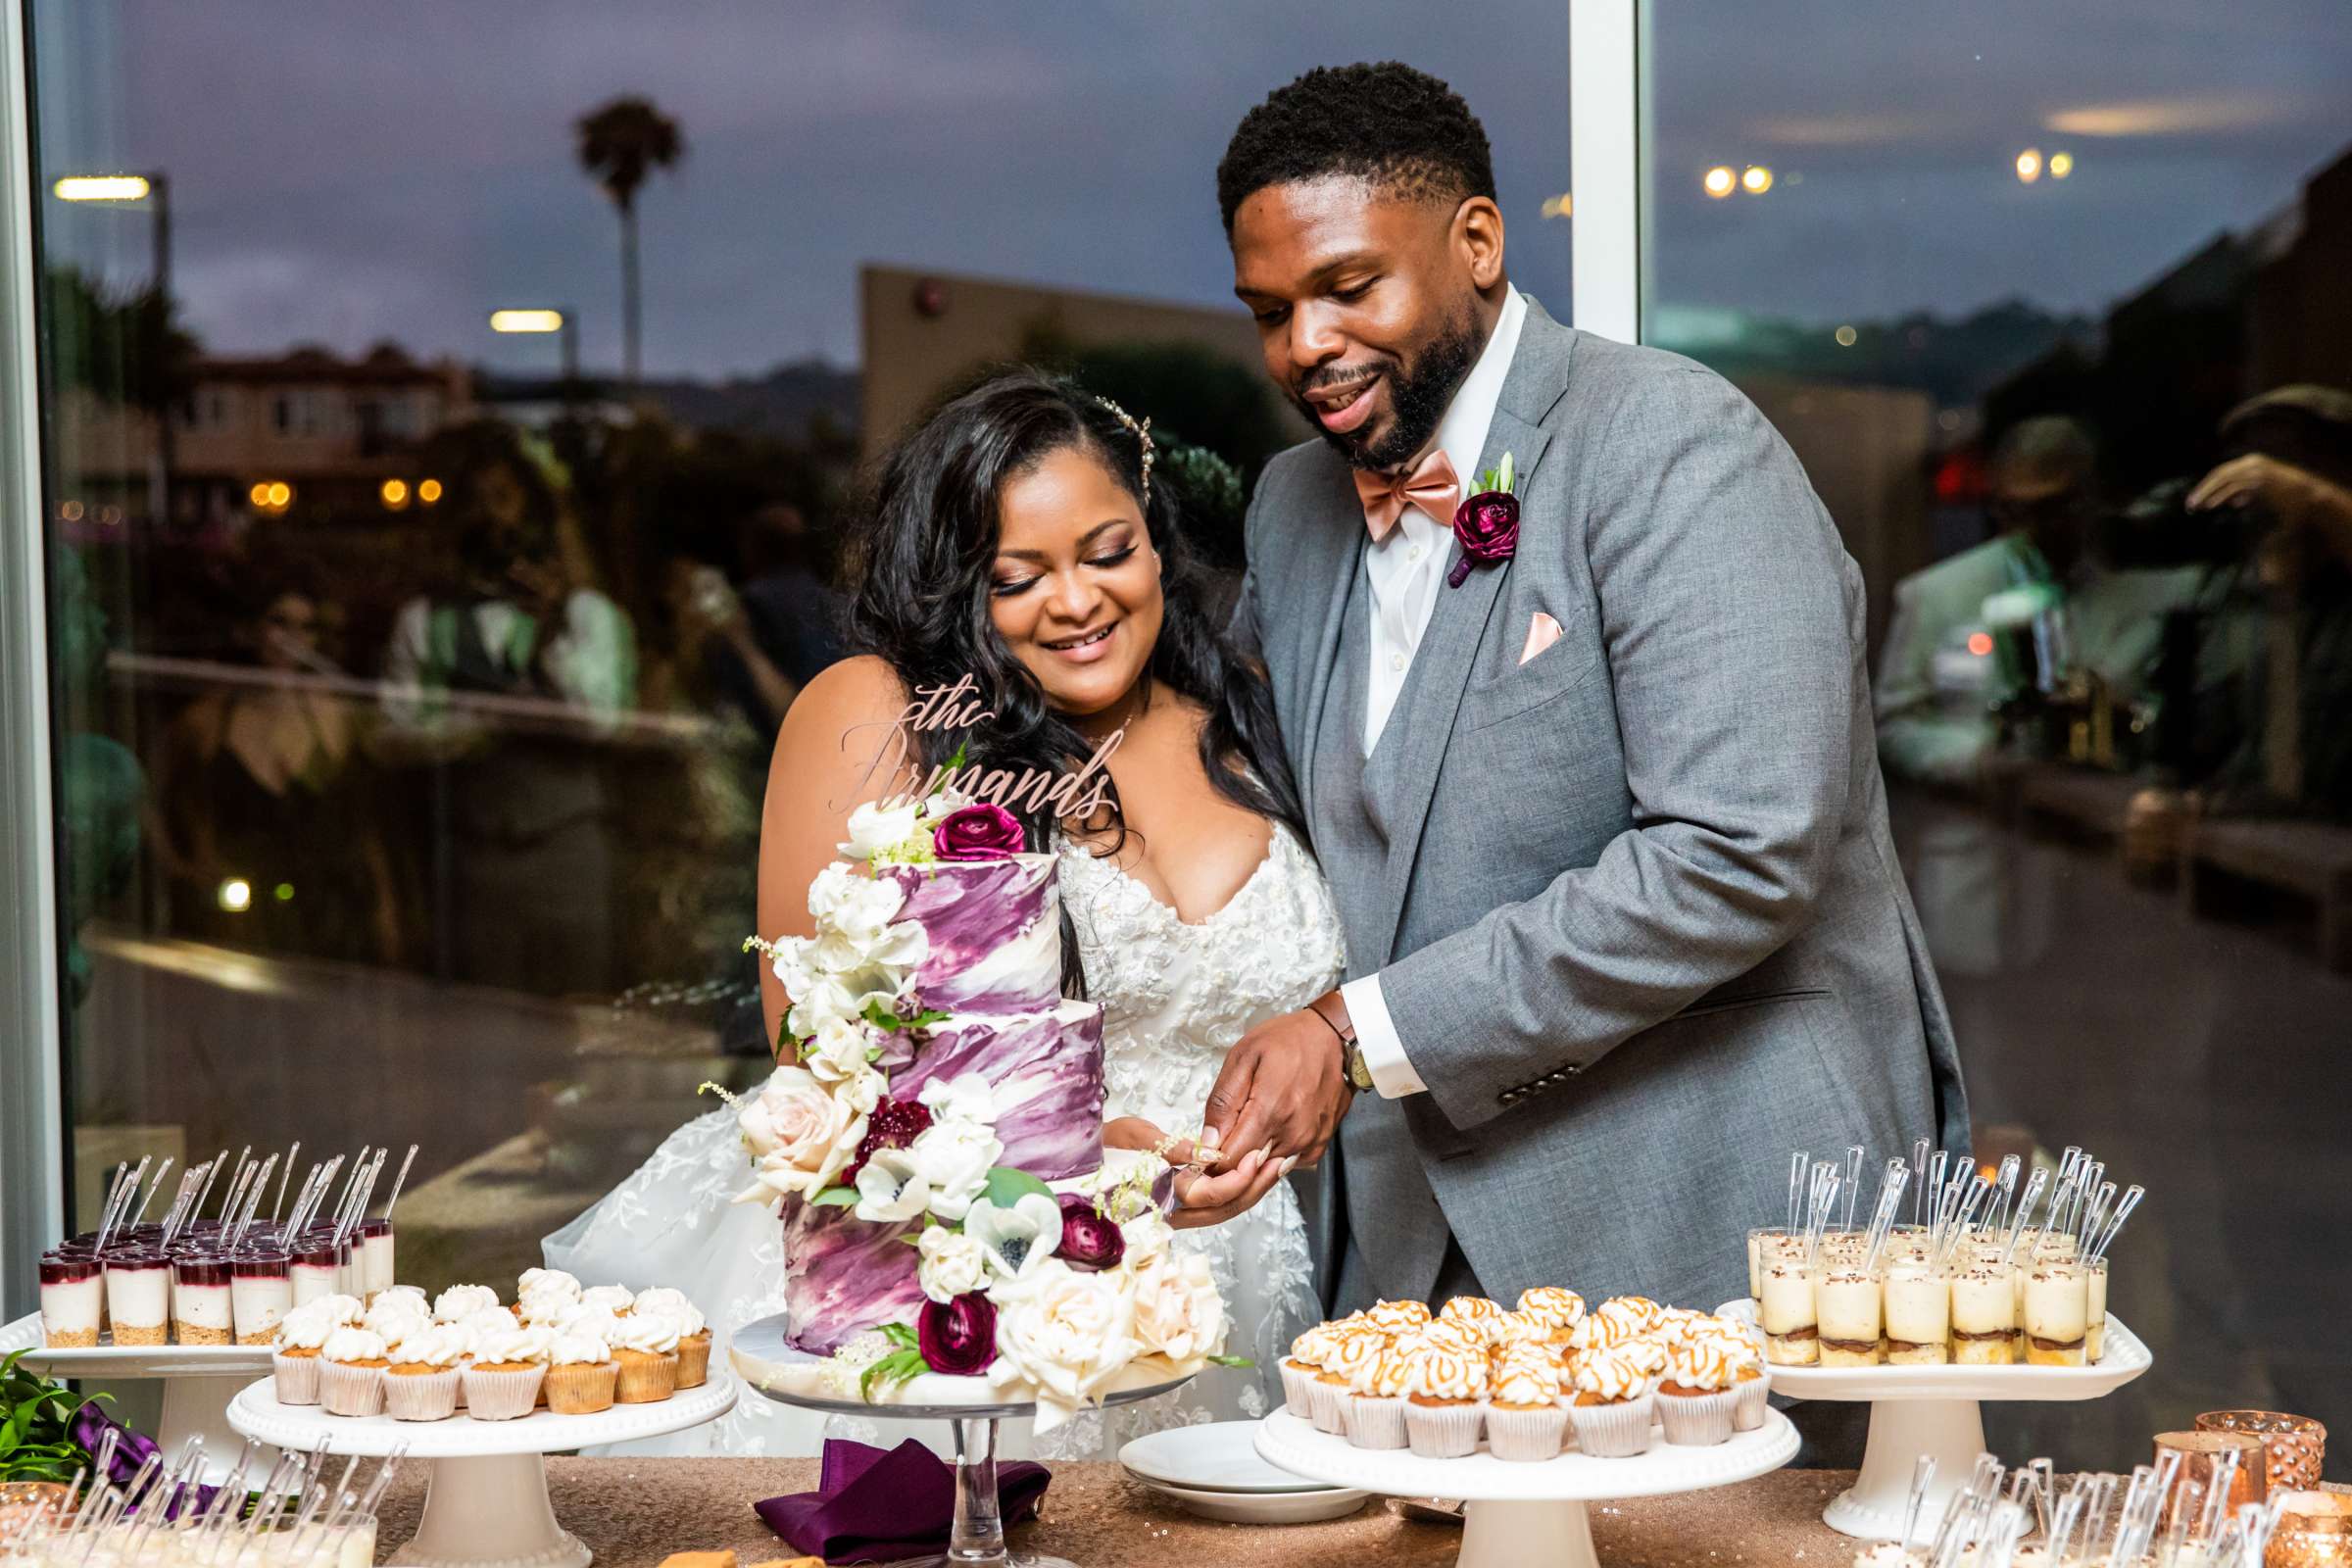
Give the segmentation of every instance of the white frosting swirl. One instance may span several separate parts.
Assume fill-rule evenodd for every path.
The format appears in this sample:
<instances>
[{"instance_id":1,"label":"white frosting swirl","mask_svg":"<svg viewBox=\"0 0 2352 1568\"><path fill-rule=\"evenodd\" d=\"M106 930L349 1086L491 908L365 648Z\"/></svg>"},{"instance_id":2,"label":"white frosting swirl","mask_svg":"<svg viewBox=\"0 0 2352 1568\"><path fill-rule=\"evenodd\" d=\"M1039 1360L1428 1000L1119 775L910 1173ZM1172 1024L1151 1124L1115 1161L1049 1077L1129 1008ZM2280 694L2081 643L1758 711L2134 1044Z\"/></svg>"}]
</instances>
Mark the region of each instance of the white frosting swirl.
<instances>
[{"instance_id":1,"label":"white frosting swirl","mask_svg":"<svg viewBox=\"0 0 2352 1568\"><path fill-rule=\"evenodd\" d=\"M345 1326L335 1330L325 1341L321 1353L325 1360L346 1364L385 1359L387 1347L381 1336L364 1328Z\"/></svg>"},{"instance_id":2,"label":"white frosting swirl","mask_svg":"<svg viewBox=\"0 0 2352 1568\"><path fill-rule=\"evenodd\" d=\"M682 1292L669 1287L653 1287L639 1293L635 1298L633 1312L640 1314L655 1312L665 1313L679 1324L681 1338L690 1337L703 1332L707 1325L704 1315Z\"/></svg>"},{"instance_id":3,"label":"white frosting swirl","mask_svg":"<svg viewBox=\"0 0 2352 1568\"><path fill-rule=\"evenodd\" d=\"M511 1320L504 1330L491 1330L486 1327L472 1337L472 1354L477 1364L528 1364L546 1362L553 1338L552 1332L545 1327L515 1323Z\"/></svg>"},{"instance_id":4,"label":"white frosting swirl","mask_svg":"<svg viewBox=\"0 0 2352 1568\"><path fill-rule=\"evenodd\" d=\"M517 1280L517 1299L543 1292L559 1294L576 1300L582 1294L581 1282L568 1272L542 1268L532 1268L522 1271Z\"/></svg>"},{"instance_id":5,"label":"white frosting swirl","mask_svg":"<svg viewBox=\"0 0 2352 1568\"><path fill-rule=\"evenodd\" d=\"M275 1343L280 1349L319 1350L334 1332L345 1325L334 1314L333 1298L320 1298L287 1312L277 1326Z\"/></svg>"},{"instance_id":6,"label":"white frosting swirl","mask_svg":"<svg viewBox=\"0 0 2352 1568\"><path fill-rule=\"evenodd\" d=\"M405 1339L412 1331L430 1325L430 1309L417 1298L384 1296L370 1305L361 1320L362 1325L392 1343Z\"/></svg>"},{"instance_id":7,"label":"white frosting swirl","mask_svg":"<svg viewBox=\"0 0 2352 1568\"><path fill-rule=\"evenodd\" d=\"M582 1292L579 1298L580 1305L606 1310L617 1317L627 1315L632 1309L635 1298L633 1293L625 1287L614 1285L593 1287Z\"/></svg>"},{"instance_id":8,"label":"white frosting swirl","mask_svg":"<svg viewBox=\"0 0 2352 1568\"><path fill-rule=\"evenodd\" d=\"M652 1354L663 1354L676 1350L680 1335L678 1323L666 1314L649 1313L617 1320L613 1326L615 1330L611 1342L614 1348Z\"/></svg>"},{"instance_id":9,"label":"white frosting swirl","mask_svg":"<svg viewBox=\"0 0 2352 1568\"><path fill-rule=\"evenodd\" d=\"M450 1325L434 1325L420 1320L412 1331L395 1342L388 1356L394 1364L416 1364L446 1368L458 1365L466 1354L469 1340L463 1332Z\"/></svg>"},{"instance_id":10,"label":"white frosting swirl","mask_svg":"<svg viewBox=\"0 0 2352 1568\"><path fill-rule=\"evenodd\" d=\"M485 1286L464 1284L450 1287L434 1299L432 1316L440 1322L458 1322L482 1309L499 1307L500 1302L496 1292Z\"/></svg>"},{"instance_id":11,"label":"white frosting swirl","mask_svg":"<svg viewBox=\"0 0 2352 1568\"><path fill-rule=\"evenodd\" d=\"M612 1349L603 1338L576 1330L563 1330L554 1337L549 1349L549 1358L555 1365L599 1365L612 1359Z\"/></svg>"}]
</instances>

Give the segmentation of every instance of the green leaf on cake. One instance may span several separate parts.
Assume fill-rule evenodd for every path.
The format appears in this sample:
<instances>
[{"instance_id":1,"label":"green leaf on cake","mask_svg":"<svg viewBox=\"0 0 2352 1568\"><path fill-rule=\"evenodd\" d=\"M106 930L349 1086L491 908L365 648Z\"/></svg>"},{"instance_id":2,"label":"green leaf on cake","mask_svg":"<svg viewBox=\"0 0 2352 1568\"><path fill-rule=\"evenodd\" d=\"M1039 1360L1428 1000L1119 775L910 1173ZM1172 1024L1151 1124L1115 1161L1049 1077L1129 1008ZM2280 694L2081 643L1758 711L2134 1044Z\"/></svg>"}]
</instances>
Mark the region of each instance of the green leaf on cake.
<instances>
[{"instance_id":1,"label":"green leaf on cake","mask_svg":"<svg viewBox=\"0 0 2352 1568\"><path fill-rule=\"evenodd\" d=\"M927 1027L952 1017L949 1012L927 1008L909 1017L903 1017L891 1011L880 1001L869 1001L862 1014L864 1020L875 1027L890 1032Z\"/></svg>"},{"instance_id":2,"label":"green leaf on cake","mask_svg":"<svg viewBox=\"0 0 2352 1568\"><path fill-rule=\"evenodd\" d=\"M837 1206L854 1206L859 1200L859 1195L854 1187L837 1186L821 1191L806 1200L812 1206L828 1207Z\"/></svg>"},{"instance_id":3,"label":"green leaf on cake","mask_svg":"<svg viewBox=\"0 0 2352 1568\"><path fill-rule=\"evenodd\" d=\"M869 1401L875 1398L878 1387L885 1391L926 1372L928 1368L919 1349L901 1349L869 1365L860 1376L860 1396Z\"/></svg>"},{"instance_id":4,"label":"green leaf on cake","mask_svg":"<svg viewBox=\"0 0 2352 1568\"><path fill-rule=\"evenodd\" d=\"M1209 1363L1224 1367L1235 1368L1249 1368L1257 1365L1252 1358L1231 1355L1217 1354L1204 1357Z\"/></svg>"},{"instance_id":5,"label":"green leaf on cake","mask_svg":"<svg viewBox=\"0 0 2352 1568\"><path fill-rule=\"evenodd\" d=\"M902 1322L895 1322L881 1325L878 1331L895 1347L901 1349L919 1349L919 1339L916 1330L911 1325Z\"/></svg>"},{"instance_id":6,"label":"green leaf on cake","mask_svg":"<svg viewBox=\"0 0 2352 1568\"><path fill-rule=\"evenodd\" d=\"M995 1166L990 1169L987 1176L986 1197L991 1203L1001 1209L1010 1209L1024 1196L1034 1193L1054 1200L1052 1189L1044 1181L1025 1171L1010 1167Z\"/></svg>"}]
</instances>

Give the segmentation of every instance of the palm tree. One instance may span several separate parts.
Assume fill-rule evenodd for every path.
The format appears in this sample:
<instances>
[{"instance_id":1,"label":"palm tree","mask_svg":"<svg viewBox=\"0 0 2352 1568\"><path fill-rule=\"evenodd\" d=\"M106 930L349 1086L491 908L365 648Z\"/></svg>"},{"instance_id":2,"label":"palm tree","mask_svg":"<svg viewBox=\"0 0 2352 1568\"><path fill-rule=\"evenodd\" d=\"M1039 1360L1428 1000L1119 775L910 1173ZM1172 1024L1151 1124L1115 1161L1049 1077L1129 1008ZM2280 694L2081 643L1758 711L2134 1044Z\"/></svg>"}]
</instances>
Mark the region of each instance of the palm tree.
<instances>
[{"instance_id":1,"label":"palm tree","mask_svg":"<svg viewBox=\"0 0 2352 1568\"><path fill-rule=\"evenodd\" d=\"M576 122L577 157L584 172L601 185L619 211L621 225L625 381L634 386L640 370L640 318L638 241L635 202L638 191L652 171L673 167L687 150L678 125L644 97L624 96L612 100Z\"/></svg>"}]
</instances>

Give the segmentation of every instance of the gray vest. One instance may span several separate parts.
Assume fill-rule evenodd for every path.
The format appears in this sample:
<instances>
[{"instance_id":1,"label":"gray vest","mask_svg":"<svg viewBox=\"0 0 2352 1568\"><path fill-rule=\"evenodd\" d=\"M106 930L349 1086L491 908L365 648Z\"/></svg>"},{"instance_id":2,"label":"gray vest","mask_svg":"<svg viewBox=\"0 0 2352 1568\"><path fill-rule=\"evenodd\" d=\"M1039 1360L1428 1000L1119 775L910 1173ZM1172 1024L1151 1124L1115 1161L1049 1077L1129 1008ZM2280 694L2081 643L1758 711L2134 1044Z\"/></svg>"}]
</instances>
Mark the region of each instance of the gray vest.
<instances>
[{"instance_id":1,"label":"gray vest","mask_svg":"<svg viewBox=\"0 0 2352 1568\"><path fill-rule=\"evenodd\" d=\"M1315 851L1332 884L1348 941L1349 980L1380 970L1390 955L1366 950L1370 933L1388 928L1369 902L1379 898L1389 858L1397 758L1404 756L1426 661L1415 660L1370 758L1363 753L1373 600L1360 550L1342 612L1343 621L1333 673L1320 714L1314 777L1303 781ZM1421 1156L1398 1102L1366 1092L1358 1096L1342 1125L1337 1162L1327 1159L1323 1180L1338 1183L1337 1200L1345 1205L1347 1241L1358 1250L1381 1295L1429 1299L1445 1258L1450 1229L1423 1171ZM1326 1258L1323 1279L1335 1284L1344 1270L1344 1257Z\"/></svg>"}]
</instances>

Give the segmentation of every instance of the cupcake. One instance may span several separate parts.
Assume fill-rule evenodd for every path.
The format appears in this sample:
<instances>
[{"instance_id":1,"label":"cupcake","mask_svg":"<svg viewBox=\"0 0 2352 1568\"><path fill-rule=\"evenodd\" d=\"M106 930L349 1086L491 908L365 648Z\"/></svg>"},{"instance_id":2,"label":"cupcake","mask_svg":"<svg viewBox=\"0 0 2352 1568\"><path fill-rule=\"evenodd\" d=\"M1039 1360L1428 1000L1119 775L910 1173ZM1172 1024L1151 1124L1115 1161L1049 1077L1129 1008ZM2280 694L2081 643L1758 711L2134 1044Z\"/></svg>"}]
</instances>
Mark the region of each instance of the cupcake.
<instances>
[{"instance_id":1,"label":"cupcake","mask_svg":"<svg viewBox=\"0 0 2352 1568\"><path fill-rule=\"evenodd\" d=\"M1394 1449L1406 1447L1405 1397L1412 1356L1410 1349L1395 1342L1388 1342L1358 1367L1350 1381L1344 1423L1350 1446L1372 1449Z\"/></svg>"},{"instance_id":2,"label":"cupcake","mask_svg":"<svg viewBox=\"0 0 2352 1568\"><path fill-rule=\"evenodd\" d=\"M579 1294L578 1300L585 1307L604 1310L617 1317L626 1317L631 1313L635 1294L625 1287L613 1284L586 1289Z\"/></svg>"},{"instance_id":3,"label":"cupcake","mask_svg":"<svg viewBox=\"0 0 2352 1568\"><path fill-rule=\"evenodd\" d=\"M1390 1345L1388 1337L1366 1326L1337 1333L1324 1353L1310 1391L1310 1418L1318 1431L1334 1435L1346 1435L1348 1403L1356 1374Z\"/></svg>"},{"instance_id":4,"label":"cupcake","mask_svg":"<svg viewBox=\"0 0 2352 1568\"><path fill-rule=\"evenodd\" d=\"M359 1320L359 1324L395 1346L432 1324L430 1312L420 1297L385 1292L377 1296Z\"/></svg>"},{"instance_id":5,"label":"cupcake","mask_svg":"<svg viewBox=\"0 0 2352 1568\"><path fill-rule=\"evenodd\" d=\"M1551 1331L1549 1325L1534 1315L1515 1311L1506 1311L1490 1320L1489 1337L1492 1348L1500 1348L1519 1344L1544 1345L1549 1342Z\"/></svg>"},{"instance_id":6,"label":"cupcake","mask_svg":"<svg viewBox=\"0 0 2352 1568\"><path fill-rule=\"evenodd\" d=\"M383 1410L385 1370L388 1365L387 1348L381 1336L359 1326L344 1326L330 1334L319 1351L320 1366L319 1402L327 1414L354 1417L374 1416Z\"/></svg>"},{"instance_id":7,"label":"cupcake","mask_svg":"<svg viewBox=\"0 0 2352 1568\"><path fill-rule=\"evenodd\" d=\"M1439 1319L1431 1322L1403 1337L1407 1345L1436 1347L1449 1349L1461 1354L1482 1356L1488 1351L1490 1341L1484 1325L1464 1319Z\"/></svg>"},{"instance_id":8,"label":"cupcake","mask_svg":"<svg viewBox=\"0 0 2352 1568\"><path fill-rule=\"evenodd\" d=\"M529 1415L534 1408L548 1369L547 1360L552 1337L544 1328L510 1321L504 1329L483 1329L472 1336L471 1360L462 1373L464 1398L471 1416L478 1420L509 1420Z\"/></svg>"},{"instance_id":9,"label":"cupcake","mask_svg":"<svg viewBox=\"0 0 2352 1568\"><path fill-rule=\"evenodd\" d=\"M540 1268L523 1270L516 1281L516 1301L536 1294L559 1296L577 1301L582 1294L582 1285L576 1277L564 1271Z\"/></svg>"},{"instance_id":10,"label":"cupcake","mask_svg":"<svg viewBox=\"0 0 2352 1568\"><path fill-rule=\"evenodd\" d=\"M1456 1297L1446 1301L1438 1313L1438 1320L1457 1323L1472 1327L1491 1338L1495 1324L1505 1313L1498 1302L1483 1297Z\"/></svg>"},{"instance_id":11,"label":"cupcake","mask_svg":"<svg viewBox=\"0 0 2352 1568\"><path fill-rule=\"evenodd\" d=\"M1488 1390L1488 1364L1483 1353L1467 1355L1444 1346L1424 1344L1409 1353L1404 1413L1409 1448L1415 1455L1426 1458L1463 1457L1476 1451L1482 1424L1482 1401Z\"/></svg>"},{"instance_id":12,"label":"cupcake","mask_svg":"<svg viewBox=\"0 0 2352 1568\"><path fill-rule=\"evenodd\" d=\"M1581 1451L1593 1457L1628 1457L1647 1449L1655 1402L1652 1387L1665 1362L1664 1352L1652 1342L1638 1339L1611 1348L1595 1349L1578 1354L1573 1375L1574 1396L1568 1412Z\"/></svg>"},{"instance_id":13,"label":"cupcake","mask_svg":"<svg viewBox=\"0 0 2352 1568\"><path fill-rule=\"evenodd\" d=\"M512 1309L512 1316L519 1321L553 1327L559 1325L565 1317L582 1310L577 1290L566 1292L559 1286L543 1282L521 1292Z\"/></svg>"},{"instance_id":14,"label":"cupcake","mask_svg":"<svg viewBox=\"0 0 2352 1568\"><path fill-rule=\"evenodd\" d=\"M1657 1410L1667 1444L1684 1446L1707 1446L1728 1441L1733 1431L1737 1397L1733 1351L1723 1341L1709 1336L1687 1339L1671 1351L1668 1369L1656 1392Z\"/></svg>"},{"instance_id":15,"label":"cupcake","mask_svg":"<svg viewBox=\"0 0 2352 1568\"><path fill-rule=\"evenodd\" d=\"M1553 1358L1540 1347L1526 1346L1504 1351L1491 1373L1491 1396L1486 1418L1489 1448L1499 1460L1542 1461L1559 1455L1569 1418L1560 1397L1561 1372Z\"/></svg>"},{"instance_id":16,"label":"cupcake","mask_svg":"<svg viewBox=\"0 0 2352 1568\"><path fill-rule=\"evenodd\" d=\"M558 1332L550 1345L545 1390L548 1407L556 1414L591 1414L610 1409L614 1404L619 1368L606 1340L576 1331Z\"/></svg>"},{"instance_id":17,"label":"cupcake","mask_svg":"<svg viewBox=\"0 0 2352 1568\"><path fill-rule=\"evenodd\" d=\"M1516 1304L1519 1312L1544 1323L1549 1329L1552 1343L1566 1346L1570 1335L1587 1314L1585 1300L1578 1293L1561 1287L1541 1286L1522 1292Z\"/></svg>"},{"instance_id":18,"label":"cupcake","mask_svg":"<svg viewBox=\"0 0 2352 1568\"><path fill-rule=\"evenodd\" d=\"M1646 1328L1624 1314L1611 1315L1596 1311L1583 1318L1570 1333L1568 1344L1570 1349L1577 1356L1617 1349L1647 1338Z\"/></svg>"},{"instance_id":19,"label":"cupcake","mask_svg":"<svg viewBox=\"0 0 2352 1568\"><path fill-rule=\"evenodd\" d=\"M368 1305L371 1307L391 1301L405 1300L413 1304L416 1311L430 1319L431 1300L421 1288L412 1285L395 1285L386 1287L369 1298Z\"/></svg>"},{"instance_id":20,"label":"cupcake","mask_svg":"<svg viewBox=\"0 0 2352 1568\"><path fill-rule=\"evenodd\" d=\"M1621 1296L1605 1299L1594 1311L1595 1315L1620 1321L1639 1331L1645 1331L1655 1326L1669 1310L1653 1299L1639 1296Z\"/></svg>"},{"instance_id":21,"label":"cupcake","mask_svg":"<svg viewBox=\"0 0 2352 1568\"><path fill-rule=\"evenodd\" d=\"M1303 1419L1311 1418L1311 1389L1335 1335L1334 1326L1324 1322L1308 1329L1294 1339L1290 1355L1280 1363L1280 1375L1288 1413Z\"/></svg>"},{"instance_id":22,"label":"cupcake","mask_svg":"<svg viewBox=\"0 0 2352 1568\"><path fill-rule=\"evenodd\" d=\"M679 1326L665 1314L648 1313L619 1319L610 1344L618 1366L614 1400L626 1404L658 1402L670 1396L676 1389L681 1357L678 1351Z\"/></svg>"},{"instance_id":23,"label":"cupcake","mask_svg":"<svg viewBox=\"0 0 2352 1568\"><path fill-rule=\"evenodd\" d=\"M434 1321L446 1323L458 1322L485 1308L496 1308L501 1305L496 1292L484 1286L466 1284L452 1286L434 1298L432 1314Z\"/></svg>"},{"instance_id":24,"label":"cupcake","mask_svg":"<svg viewBox=\"0 0 2352 1568\"><path fill-rule=\"evenodd\" d=\"M467 1339L451 1325L437 1325L418 1319L414 1329L391 1348L383 1384L385 1411L397 1421L432 1421L446 1419L455 1413Z\"/></svg>"},{"instance_id":25,"label":"cupcake","mask_svg":"<svg viewBox=\"0 0 2352 1568\"><path fill-rule=\"evenodd\" d=\"M704 1315L682 1292L666 1287L655 1287L639 1293L633 1302L632 1315L660 1312L671 1317L680 1330L678 1348L680 1359L677 1387L681 1392L703 1386L707 1380L712 1339Z\"/></svg>"},{"instance_id":26,"label":"cupcake","mask_svg":"<svg viewBox=\"0 0 2352 1568\"><path fill-rule=\"evenodd\" d=\"M1427 1304L1416 1300L1385 1300L1357 1315L1364 1323L1391 1335L1400 1335L1430 1322L1433 1315Z\"/></svg>"},{"instance_id":27,"label":"cupcake","mask_svg":"<svg viewBox=\"0 0 2352 1568\"><path fill-rule=\"evenodd\" d=\"M1735 1395L1733 1425L1734 1431L1753 1431L1763 1426L1768 1403L1769 1378L1760 1348L1744 1325L1732 1320L1716 1319L1717 1329L1694 1337L1693 1343L1708 1343L1726 1359L1732 1370L1732 1388Z\"/></svg>"},{"instance_id":28,"label":"cupcake","mask_svg":"<svg viewBox=\"0 0 2352 1568\"><path fill-rule=\"evenodd\" d=\"M344 1325L335 1322L331 1310L320 1310L327 1303L318 1300L290 1310L278 1323L271 1352L275 1396L283 1404L308 1406L318 1404L321 1376L320 1352L329 1336Z\"/></svg>"}]
</instances>

